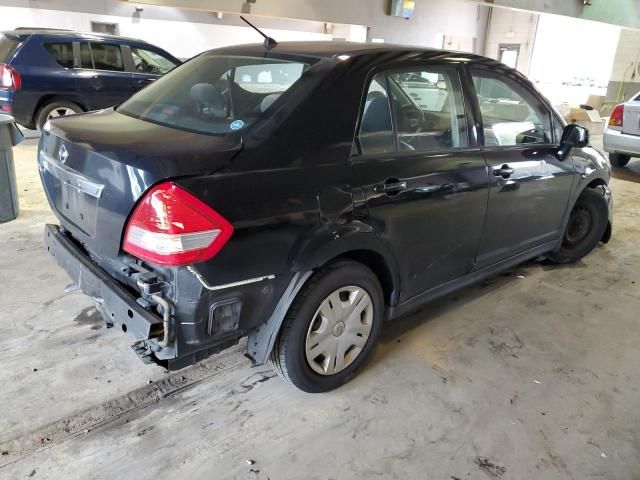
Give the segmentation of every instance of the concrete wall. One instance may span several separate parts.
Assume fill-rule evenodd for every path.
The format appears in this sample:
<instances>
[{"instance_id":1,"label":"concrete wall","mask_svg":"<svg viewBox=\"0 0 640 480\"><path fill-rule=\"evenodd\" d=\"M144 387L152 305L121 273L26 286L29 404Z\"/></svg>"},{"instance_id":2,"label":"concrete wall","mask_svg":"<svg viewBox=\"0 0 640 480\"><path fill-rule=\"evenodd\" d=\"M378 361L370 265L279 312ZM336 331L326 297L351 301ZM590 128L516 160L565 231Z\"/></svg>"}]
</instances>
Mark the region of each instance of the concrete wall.
<instances>
[{"instance_id":1,"label":"concrete wall","mask_svg":"<svg viewBox=\"0 0 640 480\"><path fill-rule=\"evenodd\" d=\"M334 37L364 42L368 36L388 42L442 48L447 36L450 49L460 48L482 53L488 8L460 0L422 0L417 2L415 16L409 20L387 15L387 0L259 0L251 6L250 18L278 40L330 40ZM244 2L232 0L170 0L166 1L146 0L133 2L113 0L96 0L80 2L71 0L0 0L0 29L7 29L22 26L69 28L90 31L90 21L118 23L120 34L140 38L162 46L177 56L185 58L206 49L231 44L260 41L259 37L238 18ZM135 6L143 7L143 12L135 13ZM225 12L220 20L215 13Z\"/></svg>"},{"instance_id":2,"label":"concrete wall","mask_svg":"<svg viewBox=\"0 0 640 480\"><path fill-rule=\"evenodd\" d=\"M381 38L386 42L408 44L442 48L444 35L456 36L480 39L483 27L480 10L485 8L471 2L459 0L416 0L415 16L409 20L388 15L389 1L384 0L256 0L256 4L248 4L241 0L137 0L131 4L161 5L207 11L243 12L249 7L252 14L273 17L294 18L327 22L335 22L365 25L370 27L370 37Z\"/></svg>"},{"instance_id":3,"label":"concrete wall","mask_svg":"<svg viewBox=\"0 0 640 480\"><path fill-rule=\"evenodd\" d=\"M640 28L640 0L591 0L592 5L586 5L580 0L474 0L478 3L486 5L501 6L544 13L550 13L597 21L632 28Z\"/></svg>"},{"instance_id":4,"label":"concrete wall","mask_svg":"<svg viewBox=\"0 0 640 480\"><path fill-rule=\"evenodd\" d=\"M247 26L239 19L239 15L225 15L221 20L211 11L186 10L127 2L118 0L90 0L86 1L68 0L0 0L0 6L11 7L19 7L36 9L57 10L66 12L87 13L134 18L135 8L139 6L144 9L142 13L135 16L143 19L156 20L179 21L217 25L226 25ZM324 33L325 22L284 18L262 18L260 23L266 28L272 28L286 30L293 30L317 33ZM23 24L28 18L21 17L11 19L18 23Z\"/></svg>"},{"instance_id":5,"label":"concrete wall","mask_svg":"<svg viewBox=\"0 0 640 480\"><path fill-rule=\"evenodd\" d=\"M486 44L485 55L499 60L499 45L504 44L519 45L520 49L518 58L517 69L526 75L528 74L535 38L539 14L500 8L494 8L491 15L489 31Z\"/></svg>"},{"instance_id":6,"label":"concrete wall","mask_svg":"<svg viewBox=\"0 0 640 480\"><path fill-rule=\"evenodd\" d=\"M489 27L490 17L492 13L492 8L486 7L478 7L477 26L477 32L475 48L475 53L482 55L486 55L486 44L488 31Z\"/></svg>"},{"instance_id":7,"label":"concrete wall","mask_svg":"<svg viewBox=\"0 0 640 480\"><path fill-rule=\"evenodd\" d=\"M632 96L640 92L640 31L623 29L620 34L620 37L614 60L613 68L607 92L607 99L611 101L626 101Z\"/></svg>"},{"instance_id":8,"label":"concrete wall","mask_svg":"<svg viewBox=\"0 0 640 480\"><path fill-rule=\"evenodd\" d=\"M222 46L243 43L253 43L261 41L261 37L240 20L237 15L225 15L220 19L208 12L187 11L170 8L145 7L143 12L136 14L133 5L124 2L106 1L78 2L51 0L46 2L13 0L1 2L5 6L0 6L0 30L9 30L20 26L62 28L84 31L91 31L91 21L111 23L117 23L120 35L142 39L159 46L180 58L188 58L205 50ZM286 19L259 19L266 27L265 32L281 41L292 40L332 40L332 33L325 33L326 26L323 22L301 21ZM335 25L335 29L342 38L362 41L366 39L366 31L365 27ZM33 8L32 5L45 5L49 8Z\"/></svg>"},{"instance_id":9,"label":"concrete wall","mask_svg":"<svg viewBox=\"0 0 640 480\"><path fill-rule=\"evenodd\" d=\"M250 6L252 13L261 15L352 23L363 23L383 31L380 35L384 36L384 30L389 27L381 19L387 12L388 0L258 0L254 4L249 4L242 0L132 0L138 3L177 6L207 10L218 9L235 12L239 12ZM593 5L584 5L583 0L467 0L485 6L499 6L544 13L550 13L603 22L631 28L640 28L640 0L591 0ZM456 13L462 18L466 13L465 8L459 5L460 0L416 0L416 13L421 10L430 12L440 21L439 9L448 5L455 18ZM454 35L461 35L455 32L445 32ZM403 28L392 22L396 28Z\"/></svg>"}]
</instances>

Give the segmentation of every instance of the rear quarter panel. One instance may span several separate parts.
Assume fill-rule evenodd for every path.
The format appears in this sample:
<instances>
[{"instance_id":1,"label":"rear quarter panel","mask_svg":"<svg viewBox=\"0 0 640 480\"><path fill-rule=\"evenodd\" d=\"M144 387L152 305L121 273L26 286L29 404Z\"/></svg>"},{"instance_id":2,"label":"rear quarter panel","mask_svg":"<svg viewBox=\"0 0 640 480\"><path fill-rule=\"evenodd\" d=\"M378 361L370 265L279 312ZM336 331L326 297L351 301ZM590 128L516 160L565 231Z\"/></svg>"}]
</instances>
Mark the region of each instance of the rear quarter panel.
<instances>
[{"instance_id":1,"label":"rear quarter panel","mask_svg":"<svg viewBox=\"0 0 640 480\"><path fill-rule=\"evenodd\" d=\"M22 88L14 94L14 111L16 118L24 124L32 123L43 98L58 96L73 100L83 106L83 100L76 90L74 70L70 68L66 68L57 63L44 47L44 43L59 41L73 41L68 39L32 35L25 41L20 50L13 60L11 64L21 74Z\"/></svg>"},{"instance_id":2,"label":"rear quarter panel","mask_svg":"<svg viewBox=\"0 0 640 480\"><path fill-rule=\"evenodd\" d=\"M243 150L228 168L213 175L177 180L180 184L204 200L233 224L234 233L230 241L212 261L198 265L198 270L210 284L234 282L263 275L277 275L307 268L311 263L308 245L317 235L332 239L330 232L354 220L354 196L359 197L361 193L349 162L365 71L359 75L331 60L322 60L306 73L305 81L287 91L265 114L264 119L246 131Z\"/></svg>"}]
</instances>

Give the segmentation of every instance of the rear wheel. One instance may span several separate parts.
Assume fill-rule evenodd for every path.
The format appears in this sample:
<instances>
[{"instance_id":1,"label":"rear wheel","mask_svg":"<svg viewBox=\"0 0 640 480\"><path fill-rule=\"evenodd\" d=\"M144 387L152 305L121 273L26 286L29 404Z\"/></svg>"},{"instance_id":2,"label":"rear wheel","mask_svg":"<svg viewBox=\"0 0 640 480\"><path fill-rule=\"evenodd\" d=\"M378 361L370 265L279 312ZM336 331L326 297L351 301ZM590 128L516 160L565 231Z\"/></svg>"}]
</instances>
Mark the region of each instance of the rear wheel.
<instances>
[{"instance_id":1,"label":"rear wheel","mask_svg":"<svg viewBox=\"0 0 640 480\"><path fill-rule=\"evenodd\" d=\"M36 125L39 130L43 129L44 124L49 120L73 114L81 113L84 110L78 105L69 101L54 101L43 106L38 114L36 121Z\"/></svg>"},{"instance_id":2,"label":"rear wheel","mask_svg":"<svg viewBox=\"0 0 640 480\"><path fill-rule=\"evenodd\" d=\"M631 158L631 156L627 155L611 153L609 156L610 163L615 167L625 167L629 162Z\"/></svg>"},{"instance_id":3,"label":"rear wheel","mask_svg":"<svg viewBox=\"0 0 640 480\"><path fill-rule=\"evenodd\" d=\"M347 382L365 363L372 353L377 342L382 323L384 306L382 290L375 274L365 266L355 262L346 261L333 264L315 274L300 292L288 312L270 358L274 370L285 380L305 392L318 393L332 390Z\"/></svg>"},{"instance_id":4,"label":"rear wheel","mask_svg":"<svg viewBox=\"0 0 640 480\"><path fill-rule=\"evenodd\" d=\"M581 259L593 250L604 236L608 223L608 206L602 194L597 190L588 188L581 195L572 209L564 235L562 245L559 251L548 254L549 260L562 264L575 262Z\"/></svg>"}]
</instances>

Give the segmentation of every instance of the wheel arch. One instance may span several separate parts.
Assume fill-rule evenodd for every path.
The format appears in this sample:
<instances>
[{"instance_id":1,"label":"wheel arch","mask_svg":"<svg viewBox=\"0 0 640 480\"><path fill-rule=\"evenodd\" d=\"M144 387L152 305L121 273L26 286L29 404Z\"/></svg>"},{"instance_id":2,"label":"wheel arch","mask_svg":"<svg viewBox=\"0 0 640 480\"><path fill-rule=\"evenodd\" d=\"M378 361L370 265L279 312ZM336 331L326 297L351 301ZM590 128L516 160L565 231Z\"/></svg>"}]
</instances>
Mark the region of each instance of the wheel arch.
<instances>
[{"instance_id":1,"label":"wheel arch","mask_svg":"<svg viewBox=\"0 0 640 480\"><path fill-rule=\"evenodd\" d=\"M344 252L339 256L328 261L327 264L342 260L351 260L362 264L370 269L376 276L382 288L385 306L397 305L398 292L399 288L390 267L382 254L373 250L365 249L358 249Z\"/></svg>"},{"instance_id":2,"label":"wheel arch","mask_svg":"<svg viewBox=\"0 0 640 480\"><path fill-rule=\"evenodd\" d=\"M608 187L608 182L604 178L598 177L591 180L580 192L580 194L576 199L587 189L596 189L600 188L607 189ZM612 236L612 220L610 214L607 223L607 227L603 236L601 242L605 244L609 243Z\"/></svg>"},{"instance_id":3,"label":"wheel arch","mask_svg":"<svg viewBox=\"0 0 640 480\"><path fill-rule=\"evenodd\" d=\"M592 176L587 178L581 178L571 198L564 216L562 225L560 231L561 232L554 252L561 248L563 235L569 220L570 214L581 195L588 189L597 189L599 188L608 189L609 179L605 178L604 174L598 170L597 173L592 174ZM612 232L612 227L611 214L609 217L606 230L601 241L604 243L608 243L611 238Z\"/></svg>"},{"instance_id":4,"label":"wheel arch","mask_svg":"<svg viewBox=\"0 0 640 480\"><path fill-rule=\"evenodd\" d=\"M576 199L580 196L585 189L588 188L594 189L601 186L605 187L608 185L606 181L602 178L601 177L597 177L592 180L580 191L580 195L577 196Z\"/></svg>"},{"instance_id":5,"label":"wheel arch","mask_svg":"<svg viewBox=\"0 0 640 480\"><path fill-rule=\"evenodd\" d=\"M54 102L61 101L65 101L73 103L79 106L84 112L88 111L88 108L85 102L79 97L74 95L56 94L46 94L39 98L33 113L33 124L37 126L38 117L43 108L47 105Z\"/></svg>"},{"instance_id":6,"label":"wheel arch","mask_svg":"<svg viewBox=\"0 0 640 480\"><path fill-rule=\"evenodd\" d=\"M344 225L323 226L308 235L299 244L292 262L294 273L289 284L269 319L264 323L249 332L246 355L255 364L262 364L267 361L277 339L285 317L296 296L315 272L331 263L346 259L358 262L370 268L377 277L383 290L385 306L395 305L399 296L400 284L398 271L394 259L378 239L370 226L362 222L352 222Z\"/></svg>"},{"instance_id":7,"label":"wheel arch","mask_svg":"<svg viewBox=\"0 0 640 480\"><path fill-rule=\"evenodd\" d=\"M361 221L348 223L350 224L326 226L310 234L299 246L293 262L293 271L314 271L340 259L349 259L363 264L372 270L377 277L383 289L386 306L394 306L398 301L400 289L400 278L397 265L394 258L375 234L371 226Z\"/></svg>"}]
</instances>

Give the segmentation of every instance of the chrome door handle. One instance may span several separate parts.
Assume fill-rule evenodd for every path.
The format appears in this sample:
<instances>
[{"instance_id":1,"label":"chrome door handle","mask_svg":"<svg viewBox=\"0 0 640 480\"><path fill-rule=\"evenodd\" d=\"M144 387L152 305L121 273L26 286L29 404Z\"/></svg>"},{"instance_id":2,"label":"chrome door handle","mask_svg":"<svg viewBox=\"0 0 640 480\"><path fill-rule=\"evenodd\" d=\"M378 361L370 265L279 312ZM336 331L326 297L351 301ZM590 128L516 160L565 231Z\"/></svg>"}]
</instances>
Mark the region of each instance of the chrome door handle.
<instances>
[{"instance_id":1,"label":"chrome door handle","mask_svg":"<svg viewBox=\"0 0 640 480\"><path fill-rule=\"evenodd\" d=\"M510 176L514 174L514 169L505 164L501 168L493 170L493 174L497 177L501 177L505 179L509 178Z\"/></svg>"},{"instance_id":2,"label":"chrome door handle","mask_svg":"<svg viewBox=\"0 0 640 480\"><path fill-rule=\"evenodd\" d=\"M391 182L380 185L373 186L376 193L383 193L390 194L397 193L407 188L407 182Z\"/></svg>"}]
</instances>

